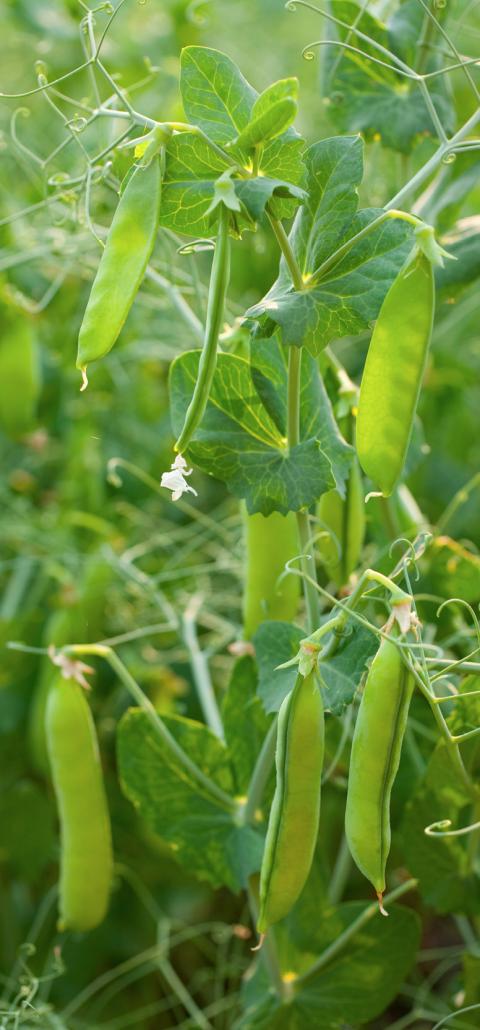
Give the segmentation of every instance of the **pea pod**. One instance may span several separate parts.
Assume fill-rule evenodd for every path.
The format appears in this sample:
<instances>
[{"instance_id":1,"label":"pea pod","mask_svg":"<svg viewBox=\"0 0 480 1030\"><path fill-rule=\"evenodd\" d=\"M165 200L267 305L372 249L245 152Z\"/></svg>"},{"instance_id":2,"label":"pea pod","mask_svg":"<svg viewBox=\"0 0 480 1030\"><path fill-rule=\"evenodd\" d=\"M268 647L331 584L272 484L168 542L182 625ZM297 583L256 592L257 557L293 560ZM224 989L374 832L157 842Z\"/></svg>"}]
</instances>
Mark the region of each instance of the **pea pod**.
<instances>
[{"instance_id":1,"label":"pea pod","mask_svg":"<svg viewBox=\"0 0 480 1030\"><path fill-rule=\"evenodd\" d=\"M385 870L391 842L390 817L390 797L399 764L413 686L413 682L404 662L399 649L391 639L383 639L369 671L356 723L351 754L346 809L346 835L351 853L359 869L373 885L381 902L385 887Z\"/></svg>"},{"instance_id":2,"label":"pea pod","mask_svg":"<svg viewBox=\"0 0 480 1030\"><path fill-rule=\"evenodd\" d=\"M218 340L223 321L226 292L229 280L230 267L229 212L223 202L220 206L220 215L218 231L211 272L204 342L198 369L198 375L193 394L186 413L183 427L175 445L175 451L181 454L185 451L195 431L200 424L207 404L216 364Z\"/></svg>"},{"instance_id":3,"label":"pea pod","mask_svg":"<svg viewBox=\"0 0 480 1030\"><path fill-rule=\"evenodd\" d=\"M102 357L109 352L115 343L124 324L144 275L154 245L159 218L162 178L161 163L155 156L146 167L139 165L135 167L120 198L108 235L106 243L93 284L80 330L78 345L77 367L83 371L89 363Z\"/></svg>"},{"instance_id":4,"label":"pea pod","mask_svg":"<svg viewBox=\"0 0 480 1030\"><path fill-rule=\"evenodd\" d=\"M80 931L90 931L103 920L107 910L112 876L112 852L110 824L95 729L90 709L83 690L76 682L57 676L49 694L46 712L46 722L48 749L61 826L60 917L59 928Z\"/></svg>"},{"instance_id":5,"label":"pea pod","mask_svg":"<svg viewBox=\"0 0 480 1030\"><path fill-rule=\"evenodd\" d=\"M30 321L25 315L19 312L14 313L2 308L0 315L0 429L13 439L20 437L31 430L35 423L35 417L40 388L39 358L36 337Z\"/></svg>"},{"instance_id":6,"label":"pea pod","mask_svg":"<svg viewBox=\"0 0 480 1030\"><path fill-rule=\"evenodd\" d=\"M329 491L322 495L317 510L321 529L325 528L330 536L319 539L319 552L325 563L329 577L338 585L345 584L358 564L362 551L365 534L365 505L363 484L358 462L354 459L346 486L346 495L344 500L336 490Z\"/></svg>"},{"instance_id":7,"label":"pea pod","mask_svg":"<svg viewBox=\"0 0 480 1030\"><path fill-rule=\"evenodd\" d=\"M244 534L246 554L243 606L244 635L247 640L251 638L262 621L266 619L292 621L295 617L297 611L299 595L299 579L294 575L287 576L278 582L287 562L300 552L294 512L284 516L276 512L266 517L260 514L249 515L243 507Z\"/></svg>"},{"instance_id":8,"label":"pea pod","mask_svg":"<svg viewBox=\"0 0 480 1030\"><path fill-rule=\"evenodd\" d=\"M301 893L309 873L318 833L321 783L324 748L324 717L321 693L313 672L304 678L300 674L292 691L283 702L278 717L276 760L276 787L269 819L260 879L260 908L257 930L263 934L270 925L285 917Z\"/></svg>"},{"instance_id":9,"label":"pea pod","mask_svg":"<svg viewBox=\"0 0 480 1030\"><path fill-rule=\"evenodd\" d=\"M391 494L402 472L409 442L423 376L432 329L434 310L434 278L432 264L421 250L414 249L387 293L375 325L367 356L360 389L356 436L357 452L363 470L387 497Z\"/></svg>"}]
</instances>

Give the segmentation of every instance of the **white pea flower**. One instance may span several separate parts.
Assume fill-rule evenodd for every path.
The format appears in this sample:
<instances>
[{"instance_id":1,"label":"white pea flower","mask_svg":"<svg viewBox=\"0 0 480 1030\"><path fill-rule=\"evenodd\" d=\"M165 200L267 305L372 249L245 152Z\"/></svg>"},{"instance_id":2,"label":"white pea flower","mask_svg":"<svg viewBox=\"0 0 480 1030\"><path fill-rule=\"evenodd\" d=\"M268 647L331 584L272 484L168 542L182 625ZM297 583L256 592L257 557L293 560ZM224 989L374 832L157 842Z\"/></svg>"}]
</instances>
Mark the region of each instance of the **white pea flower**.
<instances>
[{"instance_id":1,"label":"white pea flower","mask_svg":"<svg viewBox=\"0 0 480 1030\"><path fill-rule=\"evenodd\" d=\"M181 498L182 494L186 492L190 492L196 496L198 492L187 483L185 477L191 475L192 469L187 469L187 463L182 455L178 454L171 466L171 470L162 474L160 486L172 491L172 500L176 501Z\"/></svg>"}]
</instances>

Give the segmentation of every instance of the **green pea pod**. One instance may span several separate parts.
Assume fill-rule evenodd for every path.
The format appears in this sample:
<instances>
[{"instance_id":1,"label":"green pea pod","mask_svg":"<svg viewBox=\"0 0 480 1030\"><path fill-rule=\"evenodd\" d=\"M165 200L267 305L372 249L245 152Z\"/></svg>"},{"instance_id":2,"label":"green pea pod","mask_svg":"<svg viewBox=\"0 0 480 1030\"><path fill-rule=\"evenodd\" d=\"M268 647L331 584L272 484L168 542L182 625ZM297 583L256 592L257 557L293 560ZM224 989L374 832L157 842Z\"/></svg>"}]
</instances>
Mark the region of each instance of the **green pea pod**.
<instances>
[{"instance_id":1,"label":"green pea pod","mask_svg":"<svg viewBox=\"0 0 480 1030\"><path fill-rule=\"evenodd\" d=\"M296 520L293 512L285 516L275 512L266 517L260 514L249 515L243 506L244 536L246 553L243 604L244 638L249 640L264 619L292 622L297 612L299 596L299 578L294 575L288 575L278 582L287 562L299 553L299 547Z\"/></svg>"},{"instance_id":2,"label":"green pea pod","mask_svg":"<svg viewBox=\"0 0 480 1030\"><path fill-rule=\"evenodd\" d=\"M358 462L354 459L346 486L346 495L344 500L336 490L329 491L321 496L317 511L321 529L325 528L329 533L328 538L320 538L318 548L326 566L328 575L338 586L346 583L360 560L365 536L365 505L363 484Z\"/></svg>"},{"instance_id":3,"label":"green pea pod","mask_svg":"<svg viewBox=\"0 0 480 1030\"><path fill-rule=\"evenodd\" d=\"M356 723L351 754L346 809L346 835L351 853L359 869L373 885L381 902L385 887L385 870L391 842L390 817L390 798L399 763L413 688L413 681L402 658L399 648L389 639L383 639L369 671Z\"/></svg>"},{"instance_id":4,"label":"green pea pod","mask_svg":"<svg viewBox=\"0 0 480 1030\"><path fill-rule=\"evenodd\" d=\"M435 297L433 267L423 252L415 248L389 290L382 305L371 339L361 383L356 432L357 453L363 470L387 497L391 494L403 469L424 372L432 329Z\"/></svg>"},{"instance_id":5,"label":"green pea pod","mask_svg":"<svg viewBox=\"0 0 480 1030\"><path fill-rule=\"evenodd\" d=\"M0 315L0 427L10 438L17 439L34 428L36 410L41 384L40 380L38 346L32 324L23 313L1 310Z\"/></svg>"},{"instance_id":6,"label":"green pea pod","mask_svg":"<svg viewBox=\"0 0 480 1030\"><path fill-rule=\"evenodd\" d=\"M156 156L146 167L139 165L135 167L120 198L108 235L106 243L93 284L80 330L78 345L77 367L83 371L89 363L106 355L114 345L125 322L142 280L154 245L159 219L162 180L161 163Z\"/></svg>"},{"instance_id":7,"label":"green pea pod","mask_svg":"<svg viewBox=\"0 0 480 1030\"><path fill-rule=\"evenodd\" d=\"M58 676L49 693L46 714L47 741L53 781L59 812L61 832L60 911L59 929L85 932L94 928L103 920L107 910L112 877L112 852L110 823L94 724L84 690L75 682Z\"/></svg>"},{"instance_id":8,"label":"green pea pod","mask_svg":"<svg viewBox=\"0 0 480 1030\"><path fill-rule=\"evenodd\" d=\"M229 280L230 268L229 213L223 202L220 206L220 216L216 243L212 265L208 301L204 343L199 362L198 375L192 398L186 413L183 427L175 445L175 451L181 454L185 451L195 431L201 422L208 400L216 365L218 340L224 317L225 298Z\"/></svg>"},{"instance_id":9,"label":"green pea pod","mask_svg":"<svg viewBox=\"0 0 480 1030\"><path fill-rule=\"evenodd\" d=\"M268 927L286 916L299 896L306 882L311 866L318 833L321 783L324 748L324 717L321 693L313 672L304 678L299 674L294 688L283 702L278 717L276 760L276 787L269 819L260 879L260 909L257 928L263 934Z\"/></svg>"}]
</instances>

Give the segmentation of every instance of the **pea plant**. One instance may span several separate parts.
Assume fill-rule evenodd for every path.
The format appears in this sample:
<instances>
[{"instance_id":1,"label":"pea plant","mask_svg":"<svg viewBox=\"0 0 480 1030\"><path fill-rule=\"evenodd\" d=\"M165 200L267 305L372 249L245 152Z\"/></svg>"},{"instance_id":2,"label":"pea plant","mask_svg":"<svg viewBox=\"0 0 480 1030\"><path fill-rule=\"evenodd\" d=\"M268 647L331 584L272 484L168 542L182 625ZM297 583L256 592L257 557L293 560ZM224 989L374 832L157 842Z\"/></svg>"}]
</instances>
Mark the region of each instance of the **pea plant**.
<instances>
[{"instance_id":1,"label":"pea plant","mask_svg":"<svg viewBox=\"0 0 480 1030\"><path fill-rule=\"evenodd\" d=\"M458 915L467 946L478 923L478 735L480 731L480 629L474 605L480 600L480 560L471 547L446 535L446 528L479 483L475 476L432 524L408 487L426 451L417 410L422 384L434 365L430 350L436 305L454 300L479 276L476 219L458 217L478 174L478 58L451 37L447 7L416 0L390 6L387 24L366 5L342 0L331 7L295 0L286 7L320 25L321 38L306 45L303 56L321 64L321 91L331 130L319 139L304 139L296 51L282 79L251 84L229 55L208 45L186 44L180 55L179 87L184 121L158 105L154 117L141 111L104 56L121 3L82 9L83 63L53 79L39 62L36 85L22 94L0 93L2 103L39 96L48 105L64 136L42 160L18 135L19 111L12 115L12 140L46 182L42 210L61 207L70 223L68 269L60 269L35 304L43 310L61 288L78 252L95 247L94 276L80 314L77 361L82 404L89 406L97 388L97 366L114 348L146 285L163 293L188 333L189 347L170 346L168 405L172 433L161 441L166 462L155 481L120 455L109 458L110 485L121 489L120 468L148 480L162 504L207 520L210 479L221 482L241 520L242 625L232 626L224 643L225 683L218 684L192 626L170 600L160 599L169 627L189 648L201 718L161 712L111 642L78 639L72 624L47 630L40 652L47 671L32 704L32 745L55 789L60 825L59 931L85 934L103 921L114 885L111 830L94 722L83 688L90 686L88 660L105 661L133 704L116 724L117 773L123 795L178 865L200 881L247 899L251 929L249 964L230 1025L240 1028L372 1027L403 989L420 948L422 905ZM17 438L27 431L38 388L32 341L27 328L20 351L0 343L0 414L3 428ZM398 1010L389 1027L463 1025L480 1004L471 986L452 1011L437 999ZM244 290L235 280L255 233L265 241L264 289ZM384 151L396 163L397 188L390 197L363 174ZM225 1026L175 981L188 1026ZM116 203L107 230L98 222L100 190ZM8 322L23 301L7 290L3 299ZM63 92L80 77L89 95Z\"/></svg>"}]
</instances>

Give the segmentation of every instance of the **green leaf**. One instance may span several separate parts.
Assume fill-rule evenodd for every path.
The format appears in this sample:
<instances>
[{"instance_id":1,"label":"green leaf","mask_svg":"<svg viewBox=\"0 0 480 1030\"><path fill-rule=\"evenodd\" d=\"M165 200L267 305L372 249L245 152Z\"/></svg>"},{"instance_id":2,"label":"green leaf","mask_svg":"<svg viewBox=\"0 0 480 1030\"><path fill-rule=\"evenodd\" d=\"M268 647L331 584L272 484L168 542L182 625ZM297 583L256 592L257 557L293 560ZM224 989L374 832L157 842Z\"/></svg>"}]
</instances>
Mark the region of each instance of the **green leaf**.
<instances>
[{"instance_id":1,"label":"green leaf","mask_svg":"<svg viewBox=\"0 0 480 1030\"><path fill-rule=\"evenodd\" d=\"M315 355L332 340L366 331L377 316L387 291L402 265L410 245L411 227L402 222L388 220L353 246L345 256L329 270L317 285L309 286L308 279L329 256L343 243L354 236L380 213L377 209L366 209L356 214L357 198L356 191L362 175L362 142L357 138L336 138L313 145L306 153L308 201L297 214L290 236L291 245L305 282L303 291L295 291L285 262L282 257L278 278L266 296L246 313L250 318L258 321L258 333L268 335L277 325L281 328L283 342L288 345L305 346Z\"/></svg>"},{"instance_id":2,"label":"green leaf","mask_svg":"<svg viewBox=\"0 0 480 1030\"><path fill-rule=\"evenodd\" d=\"M328 113L335 128L341 132L361 132L367 140L378 139L386 146L405 154L409 154L420 135L437 135L429 110L417 84L400 72L395 71L393 61L363 39L349 32L348 27L336 26L330 29L330 38L358 48L363 54L333 46L329 47L325 59L325 84L324 91L329 102ZM385 25L350 0L337 0L334 13L339 19L357 28L376 42L400 56L408 49L411 57L411 37L415 33L415 57L418 53L418 19L422 17L422 10L403 3L391 25L390 37ZM445 129L448 133L453 130L453 108L438 77L429 84L430 96ZM438 63L430 57L427 70L434 70ZM377 62L384 61L393 67L385 67Z\"/></svg>"},{"instance_id":3,"label":"green leaf","mask_svg":"<svg viewBox=\"0 0 480 1030\"><path fill-rule=\"evenodd\" d=\"M254 106L258 100L261 113L268 97L268 89L260 98L258 93L245 79L236 65L225 54L213 49L190 45L182 51L181 92L186 115L189 121L206 133L215 143L225 146L231 144L246 127L250 121ZM260 168L261 176L298 186L302 183L303 172L302 156L305 144L292 127L266 143L261 153ZM272 208L276 217L290 217L294 212L296 203L290 199L273 195ZM251 173L251 164L247 149L244 153L237 147L235 152L245 164L246 169ZM277 90L280 98L283 83L276 83L270 89ZM283 80L291 91L293 80Z\"/></svg>"},{"instance_id":4,"label":"green leaf","mask_svg":"<svg viewBox=\"0 0 480 1030\"><path fill-rule=\"evenodd\" d=\"M334 481L329 458L314 438L303 441L289 452L284 438L266 409L254 385L249 361L232 354L219 354L209 399L202 423L188 449L188 455L191 461L209 474L225 481L234 495L245 499L249 513L260 512L266 516L275 510L284 514L310 506ZM171 415L174 433L181 429L197 376L200 351L190 351L178 357L172 364L170 374Z\"/></svg>"},{"instance_id":5,"label":"green leaf","mask_svg":"<svg viewBox=\"0 0 480 1030\"><path fill-rule=\"evenodd\" d=\"M215 142L223 144L236 138L249 122L252 108L258 94L244 77L236 65L228 56L217 50L198 46L188 46L182 50L180 83L183 105L188 120L199 127Z\"/></svg>"},{"instance_id":6,"label":"green leaf","mask_svg":"<svg viewBox=\"0 0 480 1030\"><path fill-rule=\"evenodd\" d=\"M160 219L160 225L173 231L193 236L206 236L212 233L213 219L210 212L218 187L218 181L232 172L232 166L207 142L193 132L184 132L173 136L166 149L166 163ZM294 183L266 175L256 177L230 180L236 196L244 209L235 216L239 233L246 228L253 229L252 220L257 221L263 214L266 203L272 200L296 206L305 196L304 191Z\"/></svg>"},{"instance_id":7,"label":"green leaf","mask_svg":"<svg viewBox=\"0 0 480 1030\"><path fill-rule=\"evenodd\" d=\"M275 138L287 130L294 121L297 111L298 82L296 78L282 79L273 84L257 97L252 109L250 121L239 134L233 145L241 149L252 148L258 144Z\"/></svg>"},{"instance_id":8,"label":"green leaf","mask_svg":"<svg viewBox=\"0 0 480 1030\"><path fill-rule=\"evenodd\" d=\"M230 814L208 795L189 774L156 733L146 713L139 709L131 709L123 716L118 729L118 757L120 780L123 791L149 826L170 846L173 856L194 875L216 887L224 885L236 892L245 885L248 876L259 868L263 847L262 837L251 829L236 826ZM234 788L226 747L203 725L184 718L170 716L163 718L171 733L193 761L222 789L229 792Z\"/></svg>"},{"instance_id":9,"label":"green leaf","mask_svg":"<svg viewBox=\"0 0 480 1030\"><path fill-rule=\"evenodd\" d=\"M258 694L267 713L278 711L283 700L293 688L298 671L296 666L278 670L277 666L289 660L297 654L301 640L306 636L305 631L291 624L277 621L264 621L253 637L257 660L259 676ZM333 657L322 663L320 669L323 682L323 693L325 708L336 716L341 715L346 707L352 702L369 659L379 647L374 635L360 626L354 625L350 634L346 636Z\"/></svg>"},{"instance_id":10,"label":"green leaf","mask_svg":"<svg viewBox=\"0 0 480 1030\"><path fill-rule=\"evenodd\" d=\"M256 694L257 682L257 672L254 659L250 656L244 656L235 663L222 707L222 718L234 779L235 794L242 795L246 793L254 766L269 725L269 721Z\"/></svg>"},{"instance_id":11,"label":"green leaf","mask_svg":"<svg viewBox=\"0 0 480 1030\"><path fill-rule=\"evenodd\" d=\"M420 923L416 913L403 906L393 905L389 910L389 919L384 919L377 913L325 967L307 981L293 988L293 998L283 1006L269 989L268 979L263 966L259 964L256 974L245 985L246 1012L236 1025L237 1030L303 1030L307 1027L320 1027L324 1030L337 1030L346 1024L356 1026L368 1024L383 1012L397 993L414 961L420 938ZM316 932L309 934L308 946L312 954L295 952L292 945L287 946L281 969L286 972L305 972L317 956L329 946L364 910L362 903L347 903L333 909L323 911L316 924Z\"/></svg>"},{"instance_id":12,"label":"green leaf","mask_svg":"<svg viewBox=\"0 0 480 1030\"><path fill-rule=\"evenodd\" d=\"M479 277L480 273L480 218L468 219L465 230L446 240L445 241L449 254L457 260L445 262L445 267L436 269L435 277L436 285L442 297L449 300L454 298Z\"/></svg>"}]
</instances>

